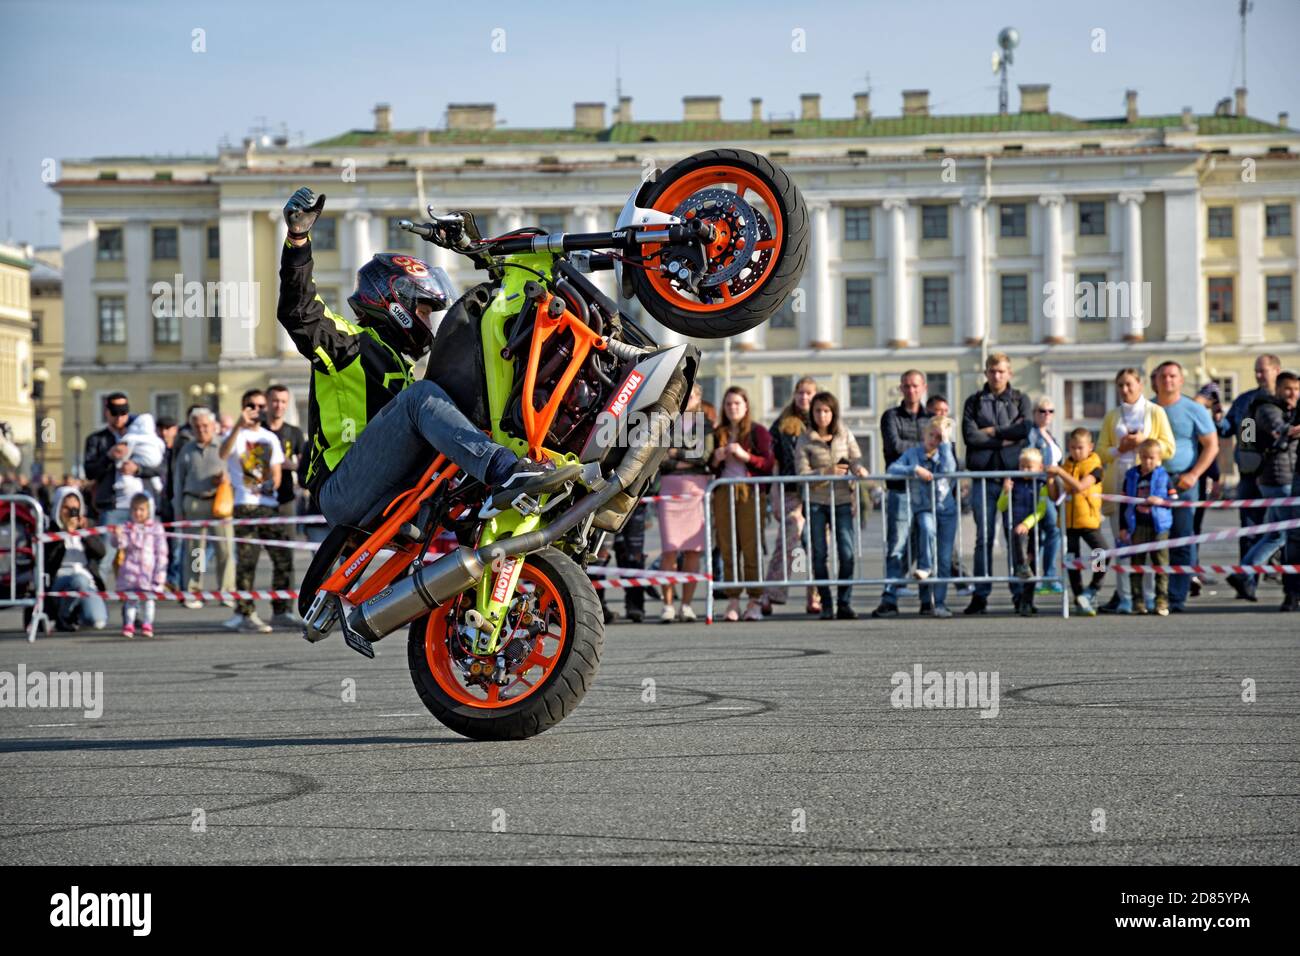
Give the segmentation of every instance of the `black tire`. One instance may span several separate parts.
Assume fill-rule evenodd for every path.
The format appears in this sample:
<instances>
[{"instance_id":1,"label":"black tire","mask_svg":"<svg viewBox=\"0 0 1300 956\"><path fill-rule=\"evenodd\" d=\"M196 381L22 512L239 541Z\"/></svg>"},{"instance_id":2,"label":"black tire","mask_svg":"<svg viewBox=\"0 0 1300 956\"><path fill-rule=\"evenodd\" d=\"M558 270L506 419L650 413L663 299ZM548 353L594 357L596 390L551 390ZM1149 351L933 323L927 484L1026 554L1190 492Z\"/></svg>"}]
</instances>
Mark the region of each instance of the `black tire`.
<instances>
[{"instance_id":1,"label":"black tire","mask_svg":"<svg viewBox=\"0 0 1300 956\"><path fill-rule=\"evenodd\" d=\"M604 625L600 606L589 578L574 560L551 547L527 556L526 563L537 566L554 584L562 596L568 626L560 659L537 690L513 704L493 709L475 707L462 703L444 691L431 672L426 655L425 642L429 618L425 616L411 623L408 640L408 664L417 692L429 712L445 726L466 737L477 740L518 740L538 735L561 721L579 705L595 679L603 647Z\"/></svg>"},{"instance_id":2,"label":"black tire","mask_svg":"<svg viewBox=\"0 0 1300 956\"><path fill-rule=\"evenodd\" d=\"M741 149L718 149L697 153L677 163L660 176L644 201L648 208L675 182L698 169L711 166L732 166L747 170L762 179L776 198L784 223L783 241L776 251L777 260L758 288L731 308L703 313L681 308L664 299L649 281L643 269L631 269L631 277L635 295L644 308L668 329L690 337L710 339L730 337L760 325L779 309L801 279L807 259L810 225L803 197L794 182L782 168L760 155Z\"/></svg>"}]
</instances>

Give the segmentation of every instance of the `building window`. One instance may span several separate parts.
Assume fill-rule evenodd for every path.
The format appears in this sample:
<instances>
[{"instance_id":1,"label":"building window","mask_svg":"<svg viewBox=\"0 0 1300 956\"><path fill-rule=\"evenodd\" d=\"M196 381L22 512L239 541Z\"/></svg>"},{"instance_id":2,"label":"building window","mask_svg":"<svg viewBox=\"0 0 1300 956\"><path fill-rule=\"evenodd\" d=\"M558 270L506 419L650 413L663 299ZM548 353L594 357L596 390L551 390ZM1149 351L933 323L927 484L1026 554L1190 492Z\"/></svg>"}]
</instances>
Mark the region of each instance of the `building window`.
<instances>
[{"instance_id":1,"label":"building window","mask_svg":"<svg viewBox=\"0 0 1300 956\"><path fill-rule=\"evenodd\" d=\"M221 346L222 334L221 330L222 324L219 292L214 290L212 297L212 314L208 317L207 332L208 345Z\"/></svg>"},{"instance_id":2,"label":"building window","mask_svg":"<svg viewBox=\"0 0 1300 956\"><path fill-rule=\"evenodd\" d=\"M1233 311L1233 277L1209 277L1208 282L1209 318L1210 323L1228 324L1234 322Z\"/></svg>"},{"instance_id":3,"label":"building window","mask_svg":"<svg viewBox=\"0 0 1300 956\"><path fill-rule=\"evenodd\" d=\"M99 230L96 245L96 259L103 261L117 261L123 259L123 231L119 227Z\"/></svg>"},{"instance_id":4,"label":"building window","mask_svg":"<svg viewBox=\"0 0 1300 956\"><path fill-rule=\"evenodd\" d=\"M1026 237L1027 233L1027 222L1026 205L1022 203L1000 205L1000 236L1006 238Z\"/></svg>"},{"instance_id":5,"label":"building window","mask_svg":"<svg viewBox=\"0 0 1300 956\"><path fill-rule=\"evenodd\" d=\"M872 323L872 281L869 277L864 279L847 279L845 285L846 323L848 327L870 327Z\"/></svg>"},{"instance_id":6,"label":"building window","mask_svg":"<svg viewBox=\"0 0 1300 956\"><path fill-rule=\"evenodd\" d=\"M1220 207L1210 207L1207 212L1208 216L1208 237L1212 239L1217 238L1231 238L1233 234L1233 211L1231 206L1222 206Z\"/></svg>"},{"instance_id":7,"label":"building window","mask_svg":"<svg viewBox=\"0 0 1300 956\"><path fill-rule=\"evenodd\" d=\"M154 345L169 345L180 344L180 318L169 309L166 314L154 316Z\"/></svg>"},{"instance_id":8,"label":"building window","mask_svg":"<svg viewBox=\"0 0 1300 956\"><path fill-rule=\"evenodd\" d=\"M922 205L922 239L948 239L948 205Z\"/></svg>"},{"instance_id":9,"label":"building window","mask_svg":"<svg viewBox=\"0 0 1300 956\"><path fill-rule=\"evenodd\" d=\"M1079 235L1105 235L1106 231L1105 224L1105 212L1106 206L1104 202L1086 201L1078 203L1079 217Z\"/></svg>"},{"instance_id":10,"label":"building window","mask_svg":"<svg viewBox=\"0 0 1300 956\"><path fill-rule=\"evenodd\" d=\"M1002 325L1023 324L1028 323L1027 275L1002 275L1001 280L1001 321Z\"/></svg>"},{"instance_id":11,"label":"building window","mask_svg":"<svg viewBox=\"0 0 1300 956\"><path fill-rule=\"evenodd\" d=\"M717 408L718 396L718 384L716 376L702 376L696 379L696 383L701 387L702 393L701 401Z\"/></svg>"},{"instance_id":12,"label":"building window","mask_svg":"<svg viewBox=\"0 0 1300 956\"><path fill-rule=\"evenodd\" d=\"M152 231L152 259L157 260L174 260L178 258L178 231L176 227L154 227Z\"/></svg>"},{"instance_id":13,"label":"building window","mask_svg":"<svg viewBox=\"0 0 1300 956\"><path fill-rule=\"evenodd\" d=\"M311 242L314 248L319 251L332 251L337 249L337 217L320 217L311 232Z\"/></svg>"},{"instance_id":14,"label":"building window","mask_svg":"<svg viewBox=\"0 0 1300 956\"><path fill-rule=\"evenodd\" d=\"M948 381L949 377L947 372L925 372L926 379L927 397L942 396L948 398ZM952 405L951 401L949 401L950 410Z\"/></svg>"},{"instance_id":15,"label":"building window","mask_svg":"<svg viewBox=\"0 0 1300 956\"><path fill-rule=\"evenodd\" d=\"M856 409L869 409L873 407L873 376L869 374L854 374L849 376L849 407Z\"/></svg>"},{"instance_id":16,"label":"building window","mask_svg":"<svg viewBox=\"0 0 1300 956\"><path fill-rule=\"evenodd\" d=\"M1092 419L1102 419L1107 411L1107 398L1112 387L1108 380L1070 380L1065 382L1064 392L1065 400L1065 420Z\"/></svg>"},{"instance_id":17,"label":"building window","mask_svg":"<svg viewBox=\"0 0 1300 956\"><path fill-rule=\"evenodd\" d=\"M863 206L844 207L844 235L845 241L866 241L871 239L871 208Z\"/></svg>"},{"instance_id":18,"label":"building window","mask_svg":"<svg viewBox=\"0 0 1300 956\"><path fill-rule=\"evenodd\" d=\"M794 375L776 375L769 377L771 396L770 409L783 409L790 401L793 393Z\"/></svg>"},{"instance_id":19,"label":"building window","mask_svg":"<svg viewBox=\"0 0 1300 956\"><path fill-rule=\"evenodd\" d=\"M922 281L923 293L923 326L942 326L950 324L949 305L949 282L947 277L924 277Z\"/></svg>"},{"instance_id":20,"label":"building window","mask_svg":"<svg viewBox=\"0 0 1300 956\"><path fill-rule=\"evenodd\" d=\"M1222 377L1215 377L1211 379L1219 388L1221 403L1225 406L1230 406L1236 397L1236 376L1224 376Z\"/></svg>"},{"instance_id":21,"label":"building window","mask_svg":"<svg viewBox=\"0 0 1300 956\"><path fill-rule=\"evenodd\" d=\"M118 296L108 296L99 298L98 305L99 327L99 344L122 344L126 342L125 311L125 298Z\"/></svg>"},{"instance_id":22,"label":"building window","mask_svg":"<svg viewBox=\"0 0 1300 956\"><path fill-rule=\"evenodd\" d=\"M1288 275L1266 276L1266 321L1288 323L1293 320L1292 301L1292 277Z\"/></svg>"},{"instance_id":23,"label":"building window","mask_svg":"<svg viewBox=\"0 0 1300 956\"><path fill-rule=\"evenodd\" d=\"M1106 284L1107 280L1106 272L1079 274L1074 292L1076 305L1075 312L1081 322L1104 322L1107 318Z\"/></svg>"},{"instance_id":24,"label":"building window","mask_svg":"<svg viewBox=\"0 0 1300 956\"><path fill-rule=\"evenodd\" d=\"M407 217L387 217L387 245L389 249L403 250L409 248L411 234L401 229L399 223Z\"/></svg>"},{"instance_id":25,"label":"building window","mask_svg":"<svg viewBox=\"0 0 1300 956\"><path fill-rule=\"evenodd\" d=\"M32 312L32 325L31 340L34 345L38 345L43 344L43 312Z\"/></svg>"},{"instance_id":26,"label":"building window","mask_svg":"<svg viewBox=\"0 0 1300 956\"><path fill-rule=\"evenodd\" d=\"M537 215L537 225L548 234L554 234L566 232L566 223L564 214L560 212L548 212Z\"/></svg>"},{"instance_id":27,"label":"building window","mask_svg":"<svg viewBox=\"0 0 1300 956\"><path fill-rule=\"evenodd\" d=\"M1266 236L1271 237L1292 236L1292 212L1290 204L1279 204L1277 205L1266 205L1265 210Z\"/></svg>"},{"instance_id":28,"label":"building window","mask_svg":"<svg viewBox=\"0 0 1300 956\"><path fill-rule=\"evenodd\" d=\"M169 418L176 422L180 422L180 394L175 392L155 393L153 398L154 420Z\"/></svg>"},{"instance_id":29,"label":"building window","mask_svg":"<svg viewBox=\"0 0 1300 956\"><path fill-rule=\"evenodd\" d=\"M783 301L781 305L772 316L769 323L771 328L795 328L797 323L793 308L793 293Z\"/></svg>"},{"instance_id":30,"label":"building window","mask_svg":"<svg viewBox=\"0 0 1300 956\"><path fill-rule=\"evenodd\" d=\"M218 226L209 226L206 231L207 253L207 259L219 259L220 255L220 231Z\"/></svg>"}]
</instances>

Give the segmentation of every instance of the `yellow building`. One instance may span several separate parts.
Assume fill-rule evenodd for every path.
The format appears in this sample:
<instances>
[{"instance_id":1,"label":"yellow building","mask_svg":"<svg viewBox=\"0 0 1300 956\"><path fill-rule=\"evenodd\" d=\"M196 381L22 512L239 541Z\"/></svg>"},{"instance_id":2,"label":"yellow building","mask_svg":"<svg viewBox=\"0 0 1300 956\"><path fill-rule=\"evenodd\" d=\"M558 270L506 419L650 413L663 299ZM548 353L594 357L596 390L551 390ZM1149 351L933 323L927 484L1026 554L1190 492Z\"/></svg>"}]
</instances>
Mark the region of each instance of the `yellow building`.
<instances>
[{"instance_id":1,"label":"yellow building","mask_svg":"<svg viewBox=\"0 0 1300 956\"><path fill-rule=\"evenodd\" d=\"M1011 354L1017 387L1057 402L1060 428L1096 427L1115 400L1112 380L1117 368L1175 359L1187 366L1189 391L1213 377L1229 397L1254 385L1251 367L1260 351L1277 352L1287 367L1300 367L1300 325L1295 318L1296 222L1300 208L1300 132L1247 115L1245 94L1212 114L1144 115L1131 91L1120 115L1088 119L1050 111L1047 85L1026 85L1018 113L932 116L925 90L907 91L899 115L873 114L868 94L854 94L849 115L824 119L820 96L802 95L797 119L764 118L762 102L752 101L748 117L724 119L721 97L686 97L680 120L636 121L626 96L609 116L603 104L575 103L573 127L535 129L498 126L493 104L450 104L445 128L394 128L389 107L376 107L373 124L307 146L261 137L203 159L113 158L65 162L60 182L68 332L65 371L87 380L80 407L89 427L97 427L101 395L116 388L129 392L134 407L170 413L212 392L227 411L242 388L284 380L304 403L307 366L274 322L282 204L299 184L329 196L314 236L318 287L331 307L342 311L356 271L374 252L399 249L427 256L462 288L479 279L465 260L419 242L395 227L398 219L423 217L425 207L471 210L492 234L527 225L571 233L608 228L644 171L723 144L766 153L794 176L809 204L813 230L808 265L796 296L769 323L730 342L703 341L702 382L714 402L728 383L747 387L756 416L770 421L803 373L841 396L845 419L879 467L878 418L895 401L899 372L918 367L955 410L982 382L982 359L992 348ZM158 311L160 294L175 285L196 291L175 314ZM627 308L667 342L679 341L632 304Z\"/></svg>"},{"instance_id":2,"label":"yellow building","mask_svg":"<svg viewBox=\"0 0 1300 956\"><path fill-rule=\"evenodd\" d=\"M39 463L44 472L59 478L70 469L75 456L67 453L72 444L72 435L64 430L62 369L64 341L61 261L61 249L44 248L31 251L31 328L33 363L33 383L31 393L34 417L33 468Z\"/></svg>"},{"instance_id":3,"label":"yellow building","mask_svg":"<svg viewBox=\"0 0 1300 956\"><path fill-rule=\"evenodd\" d=\"M14 441L22 452L21 471L26 472L31 462L34 428L33 405L31 399L32 373L32 336L29 276L32 266L24 248L0 243L0 422L7 422L12 429Z\"/></svg>"}]
</instances>

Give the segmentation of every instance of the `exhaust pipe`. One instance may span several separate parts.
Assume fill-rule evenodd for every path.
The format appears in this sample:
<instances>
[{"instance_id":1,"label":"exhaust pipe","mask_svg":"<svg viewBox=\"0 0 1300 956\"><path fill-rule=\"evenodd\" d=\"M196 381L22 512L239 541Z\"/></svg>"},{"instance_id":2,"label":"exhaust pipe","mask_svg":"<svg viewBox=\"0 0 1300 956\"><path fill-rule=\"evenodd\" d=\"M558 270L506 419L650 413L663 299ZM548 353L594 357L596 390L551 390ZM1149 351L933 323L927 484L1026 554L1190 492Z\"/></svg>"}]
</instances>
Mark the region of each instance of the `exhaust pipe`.
<instances>
[{"instance_id":1,"label":"exhaust pipe","mask_svg":"<svg viewBox=\"0 0 1300 956\"><path fill-rule=\"evenodd\" d=\"M372 642L377 641L419 617L431 609L447 602L478 582L485 572L485 565L475 550L462 546L456 550L417 570L356 607L346 620L346 628Z\"/></svg>"}]
</instances>

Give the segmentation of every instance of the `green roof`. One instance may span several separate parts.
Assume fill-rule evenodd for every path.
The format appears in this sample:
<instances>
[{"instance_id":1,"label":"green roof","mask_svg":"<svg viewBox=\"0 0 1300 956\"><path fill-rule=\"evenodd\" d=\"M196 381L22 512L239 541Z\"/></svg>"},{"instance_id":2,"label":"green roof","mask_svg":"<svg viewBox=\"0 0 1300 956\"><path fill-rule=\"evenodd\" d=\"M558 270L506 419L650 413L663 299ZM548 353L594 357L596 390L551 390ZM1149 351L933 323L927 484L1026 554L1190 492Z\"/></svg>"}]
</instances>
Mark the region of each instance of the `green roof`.
<instances>
[{"instance_id":1,"label":"green roof","mask_svg":"<svg viewBox=\"0 0 1300 956\"><path fill-rule=\"evenodd\" d=\"M605 129L541 128L501 128L489 130L407 130L384 133L358 129L312 144L312 147L418 146L425 136L429 145L473 145L617 143L635 143L649 141L737 141L801 139L848 139L990 133L1082 132L1105 129L1182 127L1182 115L1141 116L1132 125L1124 118L1080 119L1061 113L1011 113L932 116L880 117L867 120L851 119L690 122L678 121L617 123ZM1291 132L1286 128L1248 117L1203 115L1194 117L1200 134L1215 135Z\"/></svg>"}]
</instances>

